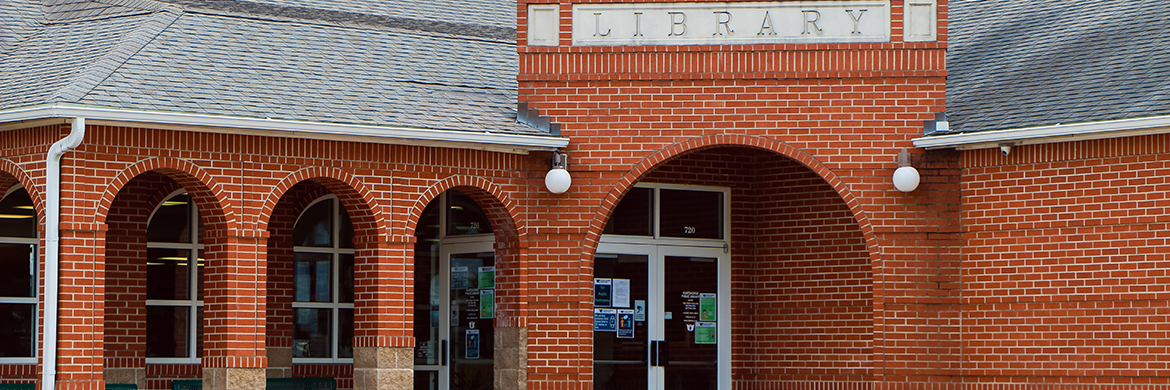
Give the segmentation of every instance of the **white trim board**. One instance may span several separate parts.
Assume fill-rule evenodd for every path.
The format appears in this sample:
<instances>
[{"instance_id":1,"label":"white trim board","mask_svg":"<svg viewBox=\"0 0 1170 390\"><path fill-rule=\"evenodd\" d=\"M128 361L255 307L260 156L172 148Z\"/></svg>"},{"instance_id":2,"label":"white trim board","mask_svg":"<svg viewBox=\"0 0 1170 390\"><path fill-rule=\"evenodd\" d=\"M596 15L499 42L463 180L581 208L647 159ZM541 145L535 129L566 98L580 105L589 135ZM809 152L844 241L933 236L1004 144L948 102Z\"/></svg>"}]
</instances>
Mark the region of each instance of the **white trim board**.
<instances>
[{"instance_id":1,"label":"white trim board","mask_svg":"<svg viewBox=\"0 0 1170 390\"><path fill-rule=\"evenodd\" d=\"M953 148L960 150L972 150L998 147L1004 145L1014 146L1088 140L1107 139L1134 136L1170 133L1170 116L1155 116L1157 117L1134 118L1115 120L1069 124L1061 124L1024 128L987 131L930 136L913 139L915 147L928 149Z\"/></svg>"},{"instance_id":2,"label":"white trim board","mask_svg":"<svg viewBox=\"0 0 1170 390\"><path fill-rule=\"evenodd\" d=\"M309 139L458 148L524 154L534 151L548 151L566 147L570 140L562 137L399 127L269 119L159 111L148 111L56 103L0 111L0 131L64 122L71 118L84 117L91 124L141 127L148 123L151 128L215 133L253 135Z\"/></svg>"}]
</instances>

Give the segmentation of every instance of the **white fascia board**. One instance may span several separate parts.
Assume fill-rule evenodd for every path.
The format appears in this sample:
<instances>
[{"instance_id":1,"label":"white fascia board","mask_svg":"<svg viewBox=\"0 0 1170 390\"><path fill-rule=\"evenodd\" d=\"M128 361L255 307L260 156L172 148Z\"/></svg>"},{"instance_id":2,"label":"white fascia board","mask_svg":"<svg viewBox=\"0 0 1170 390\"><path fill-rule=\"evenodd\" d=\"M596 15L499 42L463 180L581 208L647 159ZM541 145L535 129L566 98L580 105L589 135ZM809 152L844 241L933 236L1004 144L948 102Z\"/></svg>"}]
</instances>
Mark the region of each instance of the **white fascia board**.
<instances>
[{"instance_id":1,"label":"white fascia board","mask_svg":"<svg viewBox=\"0 0 1170 390\"><path fill-rule=\"evenodd\" d=\"M560 137L412 128L267 119L159 111L145 111L60 103L47 105L32 106L0 111L0 131L15 128L51 122L56 118L63 120L83 116L89 124L136 125L150 124L152 128L231 134L254 135L311 139L444 147L496 151L523 154L534 151L552 150L567 147L569 139ZM17 125L12 122L23 122Z\"/></svg>"},{"instance_id":2,"label":"white fascia board","mask_svg":"<svg viewBox=\"0 0 1170 390\"><path fill-rule=\"evenodd\" d=\"M953 148L960 150L995 148L1006 143L1015 146L1024 145L1115 138L1153 134L1170 133L1170 116L1151 117L1068 124L1062 124L1025 128L975 132L946 135L930 136L913 139L915 147L928 149Z\"/></svg>"}]
</instances>

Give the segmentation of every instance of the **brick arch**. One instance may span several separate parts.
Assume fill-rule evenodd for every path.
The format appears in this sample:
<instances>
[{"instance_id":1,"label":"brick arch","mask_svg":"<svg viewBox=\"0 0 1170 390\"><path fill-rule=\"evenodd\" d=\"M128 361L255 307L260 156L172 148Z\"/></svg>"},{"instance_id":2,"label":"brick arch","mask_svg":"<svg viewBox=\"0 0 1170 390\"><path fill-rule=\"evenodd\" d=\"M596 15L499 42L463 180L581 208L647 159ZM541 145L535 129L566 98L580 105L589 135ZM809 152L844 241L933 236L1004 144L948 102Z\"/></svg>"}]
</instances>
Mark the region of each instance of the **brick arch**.
<instances>
[{"instance_id":1,"label":"brick arch","mask_svg":"<svg viewBox=\"0 0 1170 390\"><path fill-rule=\"evenodd\" d=\"M522 249L527 247L525 234L521 234L523 226L518 223L517 205L501 187L484 178L469 176L452 176L437 182L421 194L409 211L404 235L414 237L418 223L426 207L445 191L453 189L464 193L474 200L481 208L491 222L495 240L494 247L496 259L496 305L495 326L511 328L525 327L527 323L527 306L523 297L527 296L526 287L522 277L524 265L520 253Z\"/></svg>"},{"instance_id":2,"label":"brick arch","mask_svg":"<svg viewBox=\"0 0 1170 390\"><path fill-rule=\"evenodd\" d=\"M116 175L104 191L98 204L95 222L99 224L105 224L115 197L131 180L144 173L152 171L162 174L172 179L188 192L196 205L217 205L206 210L198 209L207 231L219 231L224 232L239 231L239 215L233 202L217 179L198 165L185 160L166 157L156 157L142 160L124 169Z\"/></svg>"},{"instance_id":3,"label":"brick arch","mask_svg":"<svg viewBox=\"0 0 1170 390\"><path fill-rule=\"evenodd\" d=\"M621 198L642 177L653 169L688 153L720 147L743 147L766 150L785 156L807 167L829 184L851 211L865 240L871 259L878 259L880 254L875 233L865 210L844 181L831 170L813 156L798 148L774 139L740 134L719 134L692 138L672 145L646 157L627 172L603 199L590 224L586 237L587 243L586 251L590 260L600 238L606 222Z\"/></svg>"},{"instance_id":4,"label":"brick arch","mask_svg":"<svg viewBox=\"0 0 1170 390\"><path fill-rule=\"evenodd\" d=\"M258 230L266 230L280 199L297 184L306 181L312 181L322 185L338 198L349 214L356 236L378 237L387 235L389 231L388 223L383 216L383 207L366 184L347 172L335 168L319 167L310 167L298 170L288 175L277 184L265 199L258 222Z\"/></svg>"},{"instance_id":5,"label":"brick arch","mask_svg":"<svg viewBox=\"0 0 1170 390\"><path fill-rule=\"evenodd\" d=\"M492 225L498 243L506 243L513 242L518 244L524 239L523 228L523 222L518 216L517 204L499 186L484 178L468 176L452 176L437 182L421 194L409 211L409 215L405 222L404 235L413 236L423 212L427 206L443 192L452 189L460 190L475 200L484 211L491 221L501 221L501 226Z\"/></svg>"},{"instance_id":6,"label":"brick arch","mask_svg":"<svg viewBox=\"0 0 1170 390\"><path fill-rule=\"evenodd\" d=\"M12 186L18 183L24 187L28 192L32 200L36 212L38 216L38 226L43 226L45 217L44 208L45 200L40 191L40 187L36 186L36 183L31 176L18 165L7 159L0 159L0 173L5 173L12 177L12 182L4 181L0 187L0 198Z\"/></svg>"}]
</instances>

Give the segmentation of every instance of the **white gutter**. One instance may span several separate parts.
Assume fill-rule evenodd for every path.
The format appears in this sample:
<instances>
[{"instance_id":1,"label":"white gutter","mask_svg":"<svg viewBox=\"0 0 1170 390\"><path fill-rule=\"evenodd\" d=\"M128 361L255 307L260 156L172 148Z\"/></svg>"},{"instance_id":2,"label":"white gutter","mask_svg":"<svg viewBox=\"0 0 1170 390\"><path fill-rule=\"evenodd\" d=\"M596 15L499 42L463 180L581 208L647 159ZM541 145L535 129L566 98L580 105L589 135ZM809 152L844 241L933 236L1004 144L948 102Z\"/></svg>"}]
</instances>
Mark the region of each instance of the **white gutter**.
<instances>
[{"instance_id":1,"label":"white gutter","mask_svg":"<svg viewBox=\"0 0 1170 390\"><path fill-rule=\"evenodd\" d=\"M84 137L85 129L85 117L73 118L72 128L70 134L52 145L46 157L46 203L45 210L46 216L45 279L43 343L42 354L43 359L42 382L41 389L46 390L55 390L58 328L58 303L60 220L61 157L68 151L78 146Z\"/></svg>"},{"instance_id":2,"label":"white gutter","mask_svg":"<svg viewBox=\"0 0 1170 390\"><path fill-rule=\"evenodd\" d=\"M976 132L922 137L912 140L916 147L928 149L951 148L962 150L993 148L1003 145L1017 146L1022 145L1114 138L1133 136L1170 133L1170 116L1149 117L1070 124L1060 124L1048 126Z\"/></svg>"},{"instance_id":3,"label":"white gutter","mask_svg":"<svg viewBox=\"0 0 1170 390\"><path fill-rule=\"evenodd\" d=\"M93 124L149 123L158 128L204 132L304 138L309 139L450 147L499 151L524 154L533 151L553 150L566 147L570 140L562 137L399 127L268 119L159 111L133 110L60 103L0 111L0 131L13 126L6 123L57 118L85 117Z\"/></svg>"}]
</instances>

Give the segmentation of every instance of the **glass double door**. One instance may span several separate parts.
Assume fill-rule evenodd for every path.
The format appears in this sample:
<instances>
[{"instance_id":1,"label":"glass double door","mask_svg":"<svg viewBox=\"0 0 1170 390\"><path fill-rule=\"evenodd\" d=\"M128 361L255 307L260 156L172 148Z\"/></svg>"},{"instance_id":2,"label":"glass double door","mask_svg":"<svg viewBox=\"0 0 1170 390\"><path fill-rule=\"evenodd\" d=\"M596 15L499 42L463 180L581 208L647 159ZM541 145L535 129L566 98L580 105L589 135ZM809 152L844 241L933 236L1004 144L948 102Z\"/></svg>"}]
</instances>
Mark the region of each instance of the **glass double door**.
<instances>
[{"instance_id":1,"label":"glass double door","mask_svg":"<svg viewBox=\"0 0 1170 390\"><path fill-rule=\"evenodd\" d=\"M729 259L722 248L611 244L602 244L595 259L594 278L594 390L621 389L716 390L730 388L730 312Z\"/></svg>"},{"instance_id":2,"label":"glass double door","mask_svg":"<svg viewBox=\"0 0 1170 390\"><path fill-rule=\"evenodd\" d=\"M434 256L428 265L416 263L415 335L417 342L415 358L415 390L438 390L461 389L490 390L493 386L493 368L495 300L494 255L491 240L448 240L456 242L436 246L438 256Z\"/></svg>"}]
</instances>

